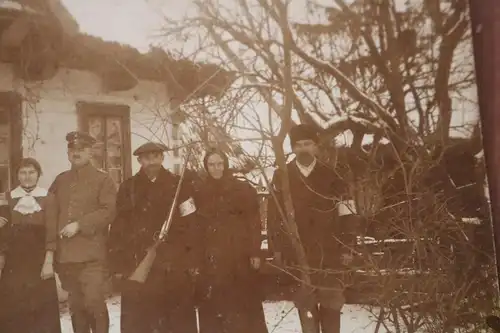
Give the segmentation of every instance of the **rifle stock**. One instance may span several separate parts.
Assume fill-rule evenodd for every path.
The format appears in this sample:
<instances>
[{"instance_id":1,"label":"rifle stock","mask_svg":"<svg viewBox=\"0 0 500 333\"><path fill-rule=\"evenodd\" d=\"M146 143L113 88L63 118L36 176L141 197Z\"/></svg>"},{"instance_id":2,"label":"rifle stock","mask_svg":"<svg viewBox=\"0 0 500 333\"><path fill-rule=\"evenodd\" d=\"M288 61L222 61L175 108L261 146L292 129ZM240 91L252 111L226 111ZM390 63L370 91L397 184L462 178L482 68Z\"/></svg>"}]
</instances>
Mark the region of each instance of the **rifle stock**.
<instances>
[{"instance_id":1,"label":"rifle stock","mask_svg":"<svg viewBox=\"0 0 500 333\"><path fill-rule=\"evenodd\" d=\"M128 279L135 282L144 283L146 280L156 257L157 252L157 248L161 241L156 241L153 246L148 249L146 254L142 260L134 271Z\"/></svg>"}]
</instances>

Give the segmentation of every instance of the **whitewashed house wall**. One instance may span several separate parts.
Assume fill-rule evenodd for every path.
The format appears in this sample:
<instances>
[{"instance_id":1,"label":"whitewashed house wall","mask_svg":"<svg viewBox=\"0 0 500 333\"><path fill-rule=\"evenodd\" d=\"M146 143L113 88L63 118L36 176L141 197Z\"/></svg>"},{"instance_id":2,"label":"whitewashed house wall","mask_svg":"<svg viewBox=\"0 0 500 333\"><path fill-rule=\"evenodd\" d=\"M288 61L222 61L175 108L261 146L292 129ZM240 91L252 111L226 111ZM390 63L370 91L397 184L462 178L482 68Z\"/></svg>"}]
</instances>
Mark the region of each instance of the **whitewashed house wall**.
<instances>
[{"instance_id":1,"label":"whitewashed house wall","mask_svg":"<svg viewBox=\"0 0 500 333\"><path fill-rule=\"evenodd\" d=\"M163 84L150 81L140 81L133 89L123 92L112 92L106 93L102 91L100 77L90 72L67 69L62 69L50 80L38 83L26 83L15 79L10 65L0 62L0 92L16 92L23 98L22 113L23 132L22 137L22 148L24 157L34 157L42 164L43 174L40 180L40 185L48 188L56 175L70 167L66 153L67 144L65 140L66 133L78 129L78 117L76 105L79 101L108 103L128 105L130 109L130 118L131 148L128 155L139 146L149 140L160 141L172 146L175 142L171 138L172 126L168 116L171 110L169 99ZM169 169L174 169L174 164L180 164L180 158L167 155L164 166ZM58 290L60 301L67 300L67 294L61 287L58 279ZM132 174L136 173L140 167L136 159L131 159Z\"/></svg>"},{"instance_id":2,"label":"whitewashed house wall","mask_svg":"<svg viewBox=\"0 0 500 333\"><path fill-rule=\"evenodd\" d=\"M171 146L175 143L171 137L172 126L168 118L171 109L168 96L163 83L148 81L141 81L132 89L128 91L106 93L102 91L100 78L94 73L70 69L60 69L55 77L49 80L35 83L26 83L15 79L10 64L0 63L0 91L19 93L23 99L23 155L33 157L41 163L44 173L40 181L41 186L49 186L55 176L69 167L66 154L66 147L65 134L78 128L78 118L76 105L79 101L108 103L129 105L130 109L131 149L130 154L136 148L148 140L161 141ZM174 164L179 163L179 159L172 156L167 156L164 166L172 170ZM132 158L132 173L138 172L139 167L136 158Z\"/></svg>"}]
</instances>

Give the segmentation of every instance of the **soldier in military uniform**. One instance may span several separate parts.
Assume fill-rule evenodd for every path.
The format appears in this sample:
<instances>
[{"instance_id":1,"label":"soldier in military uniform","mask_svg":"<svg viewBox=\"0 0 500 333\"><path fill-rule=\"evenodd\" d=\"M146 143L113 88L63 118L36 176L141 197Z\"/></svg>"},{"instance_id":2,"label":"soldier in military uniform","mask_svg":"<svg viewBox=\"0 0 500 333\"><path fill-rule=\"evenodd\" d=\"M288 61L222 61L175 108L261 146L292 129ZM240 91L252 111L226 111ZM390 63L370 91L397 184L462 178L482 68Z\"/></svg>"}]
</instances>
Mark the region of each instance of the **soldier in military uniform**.
<instances>
[{"instance_id":1,"label":"soldier in military uniform","mask_svg":"<svg viewBox=\"0 0 500 333\"><path fill-rule=\"evenodd\" d=\"M351 232L354 226L352 217L356 219L348 192L347 182L334 170L316 158L318 138L316 131L308 125L299 125L291 129L290 136L291 145L296 158L286 165L292 200L299 236L305 251L310 271L311 281L314 287L312 291L314 296L312 302L296 302L302 320L307 320L308 312L312 314L317 324L316 329L324 333L340 333L340 313L344 300L341 276L332 272L338 271L352 259L351 250L356 238ZM290 238L276 204L276 200L269 199L268 218L269 248L274 254L275 260L282 264L300 279L300 267L296 267L297 261ZM283 170L277 169L273 177L272 188L284 213L282 184Z\"/></svg>"},{"instance_id":2,"label":"soldier in military uniform","mask_svg":"<svg viewBox=\"0 0 500 333\"><path fill-rule=\"evenodd\" d=\"M113 273L121 279L121 333L171 332L178 333L197 333L194 293L196 270L202 257L201 251L202 235L198 229L199 225L194 217L196 208L191 197L192 192L190 183L186 178L182 183L172 223L165 240L157 249L156 258L145 282L139 283L128 279L144 257L148 248L153 244L155 237L168 217L180 178L162 167L167 147L159 143L148 142L133 152L141 166L140 172L121 184L117 198L117 216L111 227L109 241L110 263Z\"/></svg>"},{"instance_id":3,"label":"soldier in military uniform","mask_svg":"<svg viewBox=\"0 0 500 333\"><path fill-rule=\"evenodd\" d=\"M91 165L91 148L96 140L89 135L81 132L71 132L66 137L68 144L68 158L71 164L71 169L58 175L49 190L55 195L58 209L58 221L59 235L56 270L60 278L63 289L69 292L69 303L72 316L73 329L75 333L107 333L109 329L109 318L105 299L109 280L106 265L106 239L110 222L112 222L115 212L116 188L110 176Z\"/></svg>"}]
</instances>

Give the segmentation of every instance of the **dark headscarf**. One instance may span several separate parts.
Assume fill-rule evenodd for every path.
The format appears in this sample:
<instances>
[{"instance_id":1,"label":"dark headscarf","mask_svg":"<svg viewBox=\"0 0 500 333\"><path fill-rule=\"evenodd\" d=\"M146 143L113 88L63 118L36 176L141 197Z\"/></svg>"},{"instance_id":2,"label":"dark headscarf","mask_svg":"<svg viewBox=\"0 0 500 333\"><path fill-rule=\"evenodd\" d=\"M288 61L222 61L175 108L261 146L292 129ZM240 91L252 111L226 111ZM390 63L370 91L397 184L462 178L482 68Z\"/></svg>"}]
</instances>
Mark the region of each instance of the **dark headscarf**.
<instances>
[{"instance_id":1,"label":"dark headscarf","mask_svg":"<svg viewBox=\"0 0 500 333\"><path fill-rule=\"evenodd\" d=\"M229 163L227 155L222 151L221 150L216 148L211 148L213 149L208 150L205 155L203 160L203 164L204 168L207 172L208 176L208 179L213 180L215 180L210 174L208 170L208 158L213 155L215 154L220 155L223 160L224 166L223 177L221 178L225 178L230 174L229 169Z\"/></svg>"}]
</instances>

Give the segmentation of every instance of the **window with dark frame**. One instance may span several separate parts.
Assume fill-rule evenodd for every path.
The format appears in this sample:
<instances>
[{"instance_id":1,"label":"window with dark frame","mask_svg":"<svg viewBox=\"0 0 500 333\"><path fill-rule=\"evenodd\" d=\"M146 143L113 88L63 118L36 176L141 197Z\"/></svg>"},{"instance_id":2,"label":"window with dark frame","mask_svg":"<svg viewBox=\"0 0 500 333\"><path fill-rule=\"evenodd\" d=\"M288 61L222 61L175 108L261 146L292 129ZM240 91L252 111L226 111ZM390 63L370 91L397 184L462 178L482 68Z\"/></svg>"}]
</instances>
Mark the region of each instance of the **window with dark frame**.
<instances>
[{"instance_id":1,"label":"window with dark frame","mask_svg":"<svg viewBox=\"0 0 500 333\"><path fill-rule=\"evenodd\" d=\"M22 99L17 93L11 92L0 92L0 193L8 191L17 186L17 176L13 173L22 157Z\"/></svg>"},{"instance_id":2,"label":"window with dark frame","mask_svg":"<svg viewBox=\"0 0 500 333\"><path fill-rule=\"evenodd\" d=\"M77 107L80 129L87 132L97 140L93 148L93 161L94 166L109 173L113 180L118 185L126 179L131 176L131 164L130 153L131 149L130 136L130 109L128 105L100 103L78 102Z\"/></svg>"},{"instance_id":3,"label":"window with dark frame","mask_svg":"<svg viewBox=\"0 0 500 333\"><path fill-rule=\"evenodd\" d=\"M11 168L11 160L10 155L11 149L10 144L11 140L10 117L10 113L6 107L0 104L0 193L7 192L10 188L10 181L12 169Z\"/></svg>"},{"instance_id":4,"label":"window with dark frame","mask_svg":"<svg viewBox=\"0 0 500 333\"><path fill-rule=\"evenodd\" d=\"M174 143L173 156L175 157L179 157L180 155L178 145L179 138L180 136L179 131L180 133L180 125L176 123L173 123L172 126L172 138Z\"/></svg>"},{"instance_id":5,"label":"window with dark frame","mask_svg":"<svg viewBox=\"0 0 500 333\"><path fill-rule=\"evenodd\" d=\"M180 137L180 124L176 122L175 121L172 125L172 136L174 147L173 152L173 156L177 159L180 155L180 150L178 146L179 141ZM180 174L180 165L176 162L173 166L173 170L174 174Z\"/></svg>"}]
</instances>

